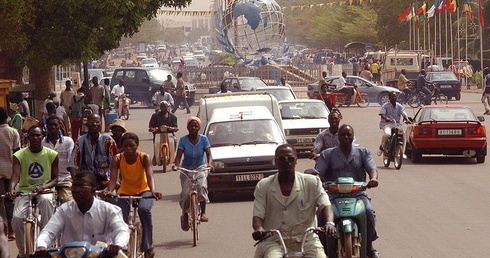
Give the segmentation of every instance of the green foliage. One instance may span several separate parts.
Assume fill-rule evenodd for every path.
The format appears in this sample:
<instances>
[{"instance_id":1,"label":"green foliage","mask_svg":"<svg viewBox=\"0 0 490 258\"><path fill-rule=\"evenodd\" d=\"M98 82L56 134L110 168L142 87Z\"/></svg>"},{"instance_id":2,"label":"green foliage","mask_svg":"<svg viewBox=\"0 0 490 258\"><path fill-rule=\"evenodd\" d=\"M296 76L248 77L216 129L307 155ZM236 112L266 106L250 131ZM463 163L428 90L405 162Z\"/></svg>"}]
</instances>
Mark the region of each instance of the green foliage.
<instances>
[{"instance_id":1,"label":"green foliage","mask_svg":"<svg viewBox=\"0 0 490 258\"><path fill-rule=\"evenodd\" d=\"M228 53L222 53L218 55L221 60L219 63L220 65L224 65L233 66L235 65L237 61L236 57L232 54ZM239 62L239 64L241 63L243 62Z\"/></svg>"},{"instance_id":2,"label":"green foliage","mask_svg":"<svg viewBox=\"0 0 490 258\"><path fill-rule=\"evenodd\" d=\"M102 1L84 0L45 0L41 1L29 0L5 0L0 2L0 33L8 35L8 43L5 39L0 40L0 50L14 49L18 54L18 59L32 67L46 68L58 64L76 63L82 60L91 60L99 57L106 51L117 47L123 36L129 37L135 34L143 22L156 16L156 12L161 6L170 7L186 7L192 0L106 0Z\"/></svg>"}]
</instances>

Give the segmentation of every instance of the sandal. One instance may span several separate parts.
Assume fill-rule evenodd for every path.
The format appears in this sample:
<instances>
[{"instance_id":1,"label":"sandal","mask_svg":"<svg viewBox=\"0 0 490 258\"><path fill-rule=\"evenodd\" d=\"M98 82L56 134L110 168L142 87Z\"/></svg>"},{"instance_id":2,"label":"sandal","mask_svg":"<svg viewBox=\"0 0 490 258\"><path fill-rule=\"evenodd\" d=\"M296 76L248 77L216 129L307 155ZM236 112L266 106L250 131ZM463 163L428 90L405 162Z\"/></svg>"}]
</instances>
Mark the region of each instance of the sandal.
<instances>
[{"instance_id":1,"label":"sandal","mask_svg":"<svg viewBox=\"0 0 490 258\"><path fill-rule=\"evenodd\" d=\"M205 215L207 214L202 214L201 217L201 222L208 222L209 220L209 218Z\"/></svg>"},{"instance_id":2,"label":"sandal","mask_svg":"<svg viewBox=\"0 0 490 258\"><path fill-rule=\"evenodd\" d=\"M154 258L155 254L154 249L153 251L153 247L152 247L145 252L144 253L144 258Z\"/></svg>"},{"instance_id":3,"label":"sandal","mask_svg":"<svg viewBox=\"0 0 490 258\"><path fill-rule=\"evenodd\" d=\"M187 231L189 230L189 226L188 215L186 212L185 214L181 215L181 228L183 231Z\"/></svg>"}]
</instances>

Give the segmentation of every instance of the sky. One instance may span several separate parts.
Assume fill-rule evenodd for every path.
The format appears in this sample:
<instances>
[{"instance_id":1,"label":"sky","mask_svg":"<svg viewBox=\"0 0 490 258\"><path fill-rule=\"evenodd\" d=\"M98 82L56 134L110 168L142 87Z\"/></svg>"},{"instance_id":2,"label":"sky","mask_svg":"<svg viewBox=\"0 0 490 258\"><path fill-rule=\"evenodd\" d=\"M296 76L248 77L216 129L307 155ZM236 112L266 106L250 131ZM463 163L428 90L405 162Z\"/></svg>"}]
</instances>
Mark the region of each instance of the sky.
<instances>
[{"instance_id":1,"label":"sky","mask_svg":"<svg viewBox=\"0 0 490 258\"><path fill-rule=\"evenodd\" d=\"M191 4L188 8L182 9L185 10L209 10L209 8L211 4L212 0L193 0Z\"/></svg>"}]
</instances>

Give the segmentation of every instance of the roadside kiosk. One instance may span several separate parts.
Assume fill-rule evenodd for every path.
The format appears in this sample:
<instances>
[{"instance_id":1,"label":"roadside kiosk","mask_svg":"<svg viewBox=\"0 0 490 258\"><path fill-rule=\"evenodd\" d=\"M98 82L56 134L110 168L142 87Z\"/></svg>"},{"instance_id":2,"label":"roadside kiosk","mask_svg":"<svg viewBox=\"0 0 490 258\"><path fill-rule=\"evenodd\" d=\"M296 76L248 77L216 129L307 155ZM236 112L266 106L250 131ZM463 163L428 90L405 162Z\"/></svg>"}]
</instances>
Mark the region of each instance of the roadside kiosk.
<instances>
[{"instance_id":1,"label":"roadside kiosk","mask_svg":"<svg viewBox=\"0 0 490 258\"><path fill-rule=\"evenodd\" d=\"M8 106L9 100L9 89L15 86L16 85L16 81L14 80L10 80L0 79L0 106L8 109L9 105Z\"/></svg>"},{"instance_id":2,"label":"roadside kiosk","mask_svg":"<svg viewBox=\"0 0 490 258\"><path fill-rule=\"evenodd\" d=\"M18 103L22 100L22 96L23 94L25 98L29 105L30 113L31 114L36 114L35 109L34 101L35 91L35 84L20 84L17 85L13 84L16 86L10 88L9 91L9 102Z\"/></svg>"}]
</instances>

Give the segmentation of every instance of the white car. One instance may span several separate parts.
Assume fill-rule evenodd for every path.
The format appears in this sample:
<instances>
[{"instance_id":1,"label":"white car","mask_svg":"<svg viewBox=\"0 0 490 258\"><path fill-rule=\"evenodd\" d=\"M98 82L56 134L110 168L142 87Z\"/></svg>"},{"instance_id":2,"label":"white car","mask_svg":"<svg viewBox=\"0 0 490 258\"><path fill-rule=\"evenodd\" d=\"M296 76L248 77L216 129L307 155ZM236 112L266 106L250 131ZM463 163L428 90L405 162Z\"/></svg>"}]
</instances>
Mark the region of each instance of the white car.
<instances>
[{"instance_id":1,"label":"white car","mask_svg":"<svg viewBox=\"0 0 490 258\"><path fill-rule=\"evenodd\" d=\"M311 150L316 137L321 131L329 127L328 117L329 113L328 109L324 102L320 100L308 99L298 99L294 100L287 100L279 101L282 121L285 135L288 143L293 145L298 152L307 152Z\"/></svg>"},{"instance_id":2,"label":"white car","mask_svg":"<svg viewBox=\"0 0 490 258\"><path fill-rule=\"evenodd\" d=\"M203 61L205 60L205 55L203 50L195 50L193 54L196 59Z\"/></svg>"},{"instance_id":3,"label":"white car","mask_svg":"<svg viewBox=\"0 0 490 258\"><path fill-rule=\"evenodd\" d=\"M158 68L159 66L157 60L154 58L146 58L141 61L141 67L149 67Z\"/></svg>"},{"instance_id":4,"label":"white car","mask_svg":"<svg viewBox=\"0 0 490 258\"><path fill-rule=\"evenodd\" d=\"M191 56L184 56L184 63L186 67L199 67L199 62L195 57Z\"/></svg>"},{"instance_id":5,"label":"white car","mask_svg":"<svg viewBox=\"0 0 490 258\"><path fill-rule=\"evenodd\" d=\"M284 86L269 86L265 87L260 87L256 88L256 91L265 91L272 95L279 101L288 100L292 100L297 99L297 98L294 92L290 87Z\"/></svg>"}]
</instances>

